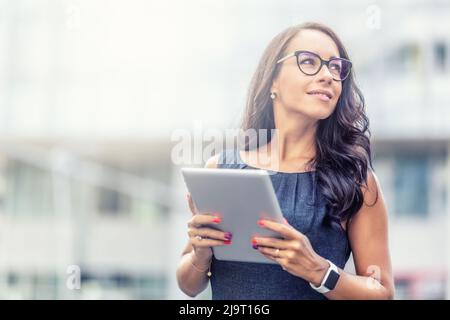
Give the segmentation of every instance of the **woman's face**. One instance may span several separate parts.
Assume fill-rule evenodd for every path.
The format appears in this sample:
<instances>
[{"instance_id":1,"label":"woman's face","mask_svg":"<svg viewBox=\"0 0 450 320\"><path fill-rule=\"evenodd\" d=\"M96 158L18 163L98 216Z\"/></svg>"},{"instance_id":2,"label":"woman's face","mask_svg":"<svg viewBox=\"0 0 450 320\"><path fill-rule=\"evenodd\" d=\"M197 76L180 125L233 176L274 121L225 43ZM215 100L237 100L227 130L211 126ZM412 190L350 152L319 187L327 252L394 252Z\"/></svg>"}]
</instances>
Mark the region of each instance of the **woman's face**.
<instances>
[{"instance_id":1,"label":"woman's face","mask_svg":"<svg viewBox=\"0 0 450 320\"><path fill-rule=\"evenodd\" d=\"M274 108L281 107L286 109L286 111L300 113L309 118L317 120L326 119L333 113L342 90L342 85L340 81L333 80L330 72L324 64L317 75L310 76L305 74L298 68L296 57L291 57L282 62L279 74L273 83L271 92L275 92ZM286 51L286 54L299 50L303 50L313 52L319 55L323 60L328 60L332 57L339 57L339 52L338 48L332 39L327 35L319 31L306 29L299 32L291 41ZM330 94L332 98L327 98L319 94L313 94L312 91L323 90Z\"/></svg>"}]
</instances>

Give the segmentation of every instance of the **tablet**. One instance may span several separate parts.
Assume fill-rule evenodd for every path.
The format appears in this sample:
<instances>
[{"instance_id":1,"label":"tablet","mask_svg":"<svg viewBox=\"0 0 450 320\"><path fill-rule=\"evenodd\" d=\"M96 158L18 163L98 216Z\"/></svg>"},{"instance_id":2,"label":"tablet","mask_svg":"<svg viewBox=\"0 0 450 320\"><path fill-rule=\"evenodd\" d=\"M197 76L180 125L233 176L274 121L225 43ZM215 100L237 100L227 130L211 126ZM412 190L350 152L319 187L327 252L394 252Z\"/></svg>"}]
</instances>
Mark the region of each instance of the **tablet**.
<instances>
[{"instance_id":1,"label":"tablet","mask_svg":"<svg viewBox=\"0 0 450 320\"><path fill-rule=\"evenodd\" d=\"M229 245L213 247L213 252L216 259L221 260L263 263L276 263L263 255L252 247L252 238L256 236L264 236L282 238L278 233L259 227L257 223L260 218L280 222L285 222L271 181L270 175L266 170L258 169L231 169L225 168L221 169L205 168L182 168L181 171L186 185L199 212L207 214L218 212L223 221L213 228L232 233L232 243Z\"/></svg>"}]
</instances>

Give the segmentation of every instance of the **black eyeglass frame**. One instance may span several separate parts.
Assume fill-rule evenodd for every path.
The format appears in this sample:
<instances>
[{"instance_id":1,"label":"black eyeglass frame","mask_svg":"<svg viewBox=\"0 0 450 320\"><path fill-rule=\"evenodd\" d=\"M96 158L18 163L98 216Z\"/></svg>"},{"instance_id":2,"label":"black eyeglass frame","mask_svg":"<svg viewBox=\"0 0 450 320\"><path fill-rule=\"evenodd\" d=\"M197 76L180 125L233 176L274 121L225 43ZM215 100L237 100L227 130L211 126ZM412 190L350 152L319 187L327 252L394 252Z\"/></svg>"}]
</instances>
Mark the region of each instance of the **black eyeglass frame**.
<instances>
[{"instance_id":1,"label":"black eyeglass frame","mask_svg":"<svg viewBox=\"0 0 450 320\"><path fill-rule=\"evenodd\" d=\"M322 59L319 55L313 52L308 51L304 50L299 50L288 54L282 58L277 61L276 64L278 64L286 60L291 57L295 56L297 61L297 65L301 72L305 74L306 75L313 76L319 73L323 66L324 65L326 65L329 71L329 66L330 62L338 60L339 61L344 61L349 63L349 66L348 71L346 75L343 79L335 79L333 76L333 80L338 81L343 81L347 78L351 71L352 66L352 62L349 60L344 58L334 57L330 58L332 59L326 60ZM305 53L310 54L317 57L321 62L320 66L316 72L311 74L305 72L300 66L299 59L298 61L298 56L303 53ZM332 74L331 71L330 74Z\"/></svg>"}]
</instances>

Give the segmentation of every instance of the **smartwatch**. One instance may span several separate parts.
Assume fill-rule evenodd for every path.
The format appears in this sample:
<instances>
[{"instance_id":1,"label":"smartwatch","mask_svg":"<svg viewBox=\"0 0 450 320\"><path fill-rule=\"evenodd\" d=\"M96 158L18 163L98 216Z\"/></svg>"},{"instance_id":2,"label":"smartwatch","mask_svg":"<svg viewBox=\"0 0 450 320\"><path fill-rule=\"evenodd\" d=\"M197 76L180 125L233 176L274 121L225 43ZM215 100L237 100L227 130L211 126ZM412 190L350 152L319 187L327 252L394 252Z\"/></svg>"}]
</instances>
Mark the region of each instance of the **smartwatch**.
<instances>
[{"instance_id":1,"label":"smartwatch","mask_svg":"<svg viewBox=\"0 0 450 320\"><path fill-rule=\"evenodd\" d=\"M310 286L315 290L323 294L328 292L334 289L340 277L339 270L336 265L334 265L331 261L327 260L327 261L330 265L322 281L320 286L316 287L314 284L310 283Z\"/></svg>"}]
</instances>

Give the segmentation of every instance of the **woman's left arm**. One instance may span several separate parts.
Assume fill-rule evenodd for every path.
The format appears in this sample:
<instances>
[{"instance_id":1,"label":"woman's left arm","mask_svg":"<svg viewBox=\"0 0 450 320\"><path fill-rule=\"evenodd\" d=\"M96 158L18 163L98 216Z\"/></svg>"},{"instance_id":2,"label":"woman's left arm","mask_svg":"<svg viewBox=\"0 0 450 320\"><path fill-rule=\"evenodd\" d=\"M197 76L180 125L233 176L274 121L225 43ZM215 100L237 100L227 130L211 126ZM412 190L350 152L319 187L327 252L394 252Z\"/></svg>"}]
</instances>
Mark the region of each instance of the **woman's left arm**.
<instances>
[{"instance_id":1,"label":"woman's left arm","mask_svg":"<svg viewBox=\"0 0 450 320\"><path fill-rule=\"evenodd\" d=\"M335 288L324 295L329 299L393 299L395 291L390 258L388 240L388 219L386 205L377 178L373 172L369 172L367 188L363 189L364 199L363 205L356 215L348 222L348 230L349 240L352 250L356 275L350 274L339 268L340 276ZM255 239L254 244L258 245L258 250L269 258L276 261L289 273L301 277L317 286L322 282L329 265L325 258L318 255L311 246L307 237L299 232L291 226L265 220L260 224L264 228L270 229L282 235L284 239L266 238L260 237Z\"/></svg>"}]
</instances>

